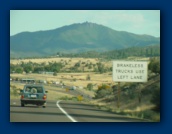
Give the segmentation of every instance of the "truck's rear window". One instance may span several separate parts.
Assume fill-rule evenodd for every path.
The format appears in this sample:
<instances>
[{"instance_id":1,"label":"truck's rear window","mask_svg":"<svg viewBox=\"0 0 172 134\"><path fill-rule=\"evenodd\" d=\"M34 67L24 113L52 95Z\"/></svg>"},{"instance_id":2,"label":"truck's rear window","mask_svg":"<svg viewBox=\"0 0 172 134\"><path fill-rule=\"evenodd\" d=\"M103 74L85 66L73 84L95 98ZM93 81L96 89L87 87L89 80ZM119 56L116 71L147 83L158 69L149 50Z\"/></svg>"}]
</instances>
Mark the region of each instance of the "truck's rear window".
<instances>
[{"instance_id":1,"label":"truck's rear window","mask_svg":"<svg viewBox=\"0 0 172 134\"><path fill-rule=\"evenodd\" d=\"M43 93L43 88L41 87L26 87L24 91L26 93Z\"/></svg>"}]
</instances>

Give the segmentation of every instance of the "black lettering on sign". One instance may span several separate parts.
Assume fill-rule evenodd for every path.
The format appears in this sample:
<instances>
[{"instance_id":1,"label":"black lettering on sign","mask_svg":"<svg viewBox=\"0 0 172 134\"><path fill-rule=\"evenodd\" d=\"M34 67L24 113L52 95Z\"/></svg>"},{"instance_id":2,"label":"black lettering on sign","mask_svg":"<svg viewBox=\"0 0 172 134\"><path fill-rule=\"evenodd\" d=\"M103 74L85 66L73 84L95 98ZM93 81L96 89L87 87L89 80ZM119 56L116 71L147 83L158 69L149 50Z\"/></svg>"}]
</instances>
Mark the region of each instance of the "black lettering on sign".
<instances>
[{"instance_id":1,"label":"black lettering on sign","mask_svg":"<svg viewBox=\"0 0 172 134\"><path fill-rule=\"evenodd\" d=\"M133 73L133 70L126 70L116 69L116 73Z\"/></svg>"},{"instance_id":2,"label":"black lettering on sign","mask_svg":"<svg viewBox=\"0 0 172 134\"><path fill-rule=\"evenodd\" d=\"M142 76L132 76L129 78L134 79L142 79Z\"/></svg>"},{"instance_id":3,"label":"black lettering on sign","mask_svg":"<svg viewBox=\"0 0 172 134\"><path fill-rule=\"evenodd\" d=\"M144 73L144 70L137 70L134 72L139 73Z\"/></svg>"},{"instance_id":4,"label":"black lettering on sign","mask_svg":"<svg viewBox=\"0 0 172 134\"><path fill-rule=\"evenodd\" d=\"M127 67L134 68L143 68L143 64L126 64L120 63L122 64L117 64L117 67L124 67L129 68Z\"/></svg>"},{"instance_id":5,"label":"black lettering on sign","mask_svg":"<svg viewBox=\"0 0 172 134\"><path fill-rule=\"evenodd\" d=\"M116 77L119 79L128 79L128 76L126 75L120 75Z\"/></svg>"}]
</instances>

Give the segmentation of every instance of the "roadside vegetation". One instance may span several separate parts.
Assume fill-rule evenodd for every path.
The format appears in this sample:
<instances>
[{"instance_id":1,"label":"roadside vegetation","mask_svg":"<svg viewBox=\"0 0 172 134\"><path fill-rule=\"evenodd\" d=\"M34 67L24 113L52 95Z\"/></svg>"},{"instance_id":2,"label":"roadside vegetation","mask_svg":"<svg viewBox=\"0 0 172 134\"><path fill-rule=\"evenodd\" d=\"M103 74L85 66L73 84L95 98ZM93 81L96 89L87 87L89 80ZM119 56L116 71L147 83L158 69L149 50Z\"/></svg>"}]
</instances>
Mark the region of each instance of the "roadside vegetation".
<instances>
[{"instance_id":1,"label":"roadside vegetation","mask_svg":"<svg viewBox=\"0 0 172 134\"><path fill-rule=\"evenodd\" d=\"M20 95L19 95L21 88L14 86L16 85L11 85L10 83L10 99L19 99Z\"/></svg>"},{"instance_id":2,"label":"roadside vegetation","mask_svg":"<svg viewBox=\"0 0 172 134\"><path fill-rule=\"evenodd\" d=\"M52 82L58 81L58 84L62 86L64 85L75 86L82 92L91 94L92 99L88 101L87 99L80 95L71 95L63 93L57 93L54 91L50 91L51 99L55 99L85 102L93 104L97 107L103 110L120 114L124 114L128 116L151 120L151 121L160 122L160 66L159 49L151 47L153 49L143 48L145 49L132 48L124 50L112 51L112 53L106 53L103 58L97 53L88 52L76 55L59 54L65 57L52 58L38 61L35 59L11 60L10 64L10 68L11 78L15 81L19 81L23 78L35 78L37 84L39 79L44 79L48 80L47 87L54 83ZM123 59L128 60L146 60L149 61L148 70L148 83L121 83L120 90L120 94L119 92L117 84L112 81L112 65L111 60L114 59ZM18 95L20 88L10 85L10 97L18 97ZM47 74L43 74L43 72L52 72L52 75ZM136 52L134 56L133 54L134 50ZM98 55L102 58L97 58ZM97 57L95 58L89 58L91 57ZM67 89L61 89L64 91ZM142 57L139 59L138 56ZM119 104L117 103L119 99Z\"/></svg>"},{"instance_id":3,"label":"roadside vegetation","mask_svg":"<svg viewBox=\"0 0 172 134\"><path fill-rule=\"evenodd\" d=\"M97 105L98 108L106 110L112 112L128 115L128 116L140 118L147 119L158 122L160 121L160 63L159 59L155 58L152 58L149 64L149 75L148 82L146 83L123 83L120 87L120 95L119 93L118 86L116 85L109 87L109 85L103 85L99 87L98 86L98 90L95 93L94 101L92 103ZM119 105L118 102L118 97L120 97L119 100Z\"/></svg>"}]
</instances>

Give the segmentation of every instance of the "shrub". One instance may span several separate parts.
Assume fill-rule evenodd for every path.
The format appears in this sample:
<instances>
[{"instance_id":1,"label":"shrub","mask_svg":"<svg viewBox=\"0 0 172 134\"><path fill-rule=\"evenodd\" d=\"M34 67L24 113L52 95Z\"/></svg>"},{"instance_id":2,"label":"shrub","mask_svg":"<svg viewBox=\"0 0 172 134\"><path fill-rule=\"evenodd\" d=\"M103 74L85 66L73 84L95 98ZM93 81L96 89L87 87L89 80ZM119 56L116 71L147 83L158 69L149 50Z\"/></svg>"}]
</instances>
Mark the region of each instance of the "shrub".
<instances>
[{"instance_id":1,"label":"shrub","mask_svg":"<svg viewBox=\"0 0 172 134\"><path fill-rule=\"evenodd\" d=\"M155 73L161 74L160 73L160 60L154 58L152 59L151 60L148 67L149 69L150 70Z\"/></svg>"},{"instance_id":2,"label":"shrub","mask_svg":"<svg viewBox=\"0 0 172 134\"><path fill-rule=\"evenodd\" d=\"M160 121L160 115L155 112L151 110L146 110L140 113L144 114L143 115L143 118L146 119L150 119L154 121Z\"/></svg>"},{"instance_id":3,"label":"shrub","mask_svg":"<svg viewBox=\"0 0 172 134\"><path fill-rule=\"evenodd\" d=\"M88 74L86 78L86 80L91 80L91 78L89 74Z\"/></svg>"},{"instance_id":4,"label":"shrub","mask_svg":"<svg viewBox=\"0 0 172 134\"><path fill-rule=\"evenodd\" d=\"M59 99L61 100L69 100L69 97L68 96L64 96Z\"/></svg>"},{"instance_id":5,"label":"shrub","mask_svg":"<svg viewBox=\"0 0 172 134\"><path fill-rule=\"evenodd\" d=\"M19 95L19 92L18 92L20 89L13 85L10 85L10 95L17 96Z\"/></svg>"},{"instance_id":6,"label":"shrub","mask_svg":"<svg viewBox=\"0 0 172 134\"><path fill-rule=\"evenodd\" d=\"M94 89L93 88L93 84L92 83L88 83L87 85L87 89L90 90Z\"/></svg>"},{"instance_id":7,"label":"shrub","mask_svg":"<svg viewBox=\"0 0 172 134\"><path fill-rule=\"evenodd\" d=\"M158 84L157 83L154 87L153 94L152 92L152 97L150 101L151 101L151 103L155 104L155 106L154 110L158 112L160 111L160 85Z\"/></svg>"},{"instance_id":8,"label":"shrub","mask_svg":"<svg viewBox=\"0 0 172 134\"><path fill-rule=\"evenodd\" d=\"M57 76L57 72L55 72L54 71L53 76Z\"/></svg>"},{"instance_id":9,"label":"shrub","mask_svg":"<svg viewBox=\"0 0 172 134\"><path fill-rule=\"evenodd\" d=\"M109 85L103 84L100 86L98 86L98 91L97 89L95 98L102 98L106 96L107 95L109 95L113 93L113 91L110 87Z\"/></svg>"},{"instance_id":10,"label":"shrub","mask_svg":"<svg viewBox=\"0 0 172 134\"><path fill-rule=\"evenodd\" d=\"M102 86L98 86L98 90L103 89L110 89L110 86L105 84L100 85Z\"/></svg>"}]
</instances>

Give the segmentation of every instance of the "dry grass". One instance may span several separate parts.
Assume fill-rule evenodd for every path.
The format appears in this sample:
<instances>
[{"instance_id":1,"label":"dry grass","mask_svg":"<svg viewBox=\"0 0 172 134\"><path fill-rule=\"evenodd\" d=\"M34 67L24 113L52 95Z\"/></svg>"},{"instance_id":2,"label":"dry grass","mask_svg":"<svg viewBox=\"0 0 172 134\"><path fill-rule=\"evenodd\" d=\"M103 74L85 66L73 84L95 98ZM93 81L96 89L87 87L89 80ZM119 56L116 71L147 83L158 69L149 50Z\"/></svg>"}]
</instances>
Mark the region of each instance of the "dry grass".
<instances>
[{"instance_id":1,"label":"dry grass","mask_svg":"<svg viewBox=\"0 0 172 134\"><path fill-rule=\"evenodd\" d=\"M24 59L16 60L18 59L10 60L11 65L12 64L20 64L22 62L26 63L31 62L36 63L40 64L38 63L42 64L40 63L56 62L66 62L70 64L74 64L80 61L83 62L87 62L85 63L90 62L95 63L99 60L95 58L41 58L39 59Z\"/></svg>"},{"instance_id":2,"label":"dry grass","mask_svg":"<svg viewBox=\"0 0 172 134\"><path fill-rule=\"evenodd\" d=\"M132 109L126 109L122 111L129 113L135 112L139 112L152 109L154 106L155 105L146 105L142 104L144 105L138 106L134 109L130 110Z\"/></svg>"},{"instance_id":3,"label":"dry grass","mask_svg":"<svg viewBox=\"0 0 172 134\"><path fill-rule=\"evenodd\" d=\"M86 87L88 83L91 83L95 85L94 88L95 89L97 89L97 86L102 84L103 83L110 84L114 84L114 82L112 80L112 74L107 73L103 74L90 73L58 73L58 75L56 76L45 74L10 74L10 77L15 78L21 78L19 79L26 78L32 78L36 80L40 80L53 81L62 82L67 85L71 86ZM86 80L86 78L88 74L90 75L91 79L92 80Z\"/></svg>"},{"instance_id":4,"label":"dry grass","mask_svg":"<svg viewBox=\"0 0 172 134\"><path fill-rule=\"evenodd\" d=\"M56 62L66 62L70 64L76 63L80 61L81 62L91 63L89 62L94 63L100 62L100 59L96 58L69 58L61 57L57 57L55 58L45 58L29 59L11 59L10 62L12 64L20 64L22 62L26 63L31 62L41 64L41 63ZM125 60L143 60L148 61L149 59L150 58L136 57L129 57ZM111 64L112 62L110 61L108 62L105 63L107 64Z\"/></svg>"},{"instance_id":5,"label":"dry grass","mask_svg":"<svg viewBox=\"0 0 172 134\"><path fill-rule=\"evenodd\" d=\"M47 99L50 100L59 100L61 98L65 96L70 98L74 96L73 95L62 93L54 91L49 90L48 92L48 96Z\"/></svg>"},{"instance_id":6,"label":"dry grass","mask_svg":"<svg viewBox=\"0 0 172 134\"><path fill-rule=\"evenodd\" d=\"M67 85L72 86L86 87L88 83L91 83L95 85L95 89L97 88L96 85L99 85L103 83L113 83L112 78L112 74L107 73L103 74L98 74L91 72L87 72L89 73L58 73L58 75L56 76L40 74L10 74L11 77L26 78L33 78L36 80L43 80L52 81L56 81L60 82L61 81ZM100 59L94 58L41 58L39 59L28 59L14 60L10 60L10 63L13 64L19 64L23 62L25 63L30 62L41 64L41 63L56 62L67 63L67 65L62 69L64 70L68 70L66 69L72 67L78 62L80 62L81 64L81 71L83 66L87 63L90 63L95 64L101 61L98 60ZM110 61L108 62L101 62L107 67L112 67L112 62ZM92 69L89 69L85 67L84 71L93 71L93 67ZM86 80L88 74L91 78L91 81ZM85 63L84 65L82 64L84 62Z\"/></svg>"},{"instance_id":7,"label":"dry grass","mask_svg":"<svg viewBox=\"0 0 172 134\"><path fill-rule=\"evenodd\" d=\"M20 95L16 96L12 95L10 95L10 99L18 99L19 100L20 99Z\"/></svg>"},{"instance_id":8,"label":"dry grass","mask_svg":"<svg viewBox=\"0 0 172 134\"><path fill-rule=\"evenodd\" d=\"M94 68L90 69L87 67L85 67L85 66L88 62L88 64L92 63L90 64L95 64L99 62L100 62L100 60L96 58L40 58L38 59L12 59L10 60L10 64L15 64L13 65L20 64L23 62L26 63L31 62L35 63L40 64L44 63L47 64L50 62L56 62L60 63L59 62L65 65L66 66L62 68L62 70L67 71L69 71L69 68L74 66L75 64L79 62L80 63L80 67L77 69L81 71L83 70L83 66L84 67L84 71L91 71L95 70L93 69ZM101 61L102 65L103 64L105 65L103 66L110 67L112 66L112 62L110 61L106 62L102 61L104 62ZM85 64L82 64L83 63Z\"/></svg>"}]
</instances>

